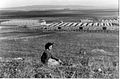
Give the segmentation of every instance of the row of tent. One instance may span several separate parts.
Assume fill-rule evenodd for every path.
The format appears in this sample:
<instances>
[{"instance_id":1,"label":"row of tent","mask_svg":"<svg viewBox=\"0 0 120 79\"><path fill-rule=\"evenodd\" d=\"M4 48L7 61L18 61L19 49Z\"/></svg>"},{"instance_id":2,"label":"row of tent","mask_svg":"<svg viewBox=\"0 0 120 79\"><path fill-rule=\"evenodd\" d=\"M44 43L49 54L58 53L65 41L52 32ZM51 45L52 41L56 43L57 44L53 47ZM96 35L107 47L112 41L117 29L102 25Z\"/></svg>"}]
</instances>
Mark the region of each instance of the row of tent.
<instances>
[{"instance_id":1,"label":"row of tent","mask_svg":"<svg viewBox=\"0 0 120 79\"><path fill-rule=\"evenodd\" d=\"M48 30L117 30L120 28L118 27L114 26L116 27L110 27L113 25L110 23L106 24L108 23L80 23L70 22L66 22L64 23L52 23L48 26L44 26L41 28Z\"/></svg>"},{"instance_id":2,"label":"row of tent","mask_svg":"<svg viewBox=\"0 0 120 79\"><path fill-rule=\"evenodd\" d=\"M67 26L71 27L70 26L74 27L81 26L115 26L115 24L111 22L94 22L96 23L92 22L88 22L90 23L85 22L81 23L83 22L58 22L54 23L46 24L47 25L49 25L49 27L55 27L60 26L65 27L63 26L69 27ZM37 26L38 25L39 27L40 23L38 20L11 20L9 21L1 22L1 25L30 25L35 26L33 25ZM43 24L45 25L45 23ZM42 23L41 22L41 24L42 24Z\"/></svg>"},{"instance_id":3,"label":"row of tent","mask_svg":"<svg viewBox=\"0 0 120 79\"><path fill-rule=\"evenodd\" d=\"M59 27L57 26L66 27L71 27L84 26L82 27L87 26L113 26L113 23L83 23L79 22L81 23L73 22L64 22L62 23L52 23L48 26L51 27Z\"/></svg>"}]
</instances>

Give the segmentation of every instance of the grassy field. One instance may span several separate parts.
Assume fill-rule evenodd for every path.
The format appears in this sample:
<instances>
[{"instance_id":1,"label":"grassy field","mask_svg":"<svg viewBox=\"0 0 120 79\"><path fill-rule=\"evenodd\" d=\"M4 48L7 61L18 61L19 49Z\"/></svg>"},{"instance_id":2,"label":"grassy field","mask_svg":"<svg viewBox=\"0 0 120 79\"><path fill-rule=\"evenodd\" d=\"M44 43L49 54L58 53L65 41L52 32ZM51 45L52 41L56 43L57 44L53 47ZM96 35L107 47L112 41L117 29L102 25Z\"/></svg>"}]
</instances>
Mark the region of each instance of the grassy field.
<instances>
[{"instance_id":1,"label":"grassy field","mask_svg":"<svg viewBox=\"0 0 120 79\"><path fill-rule=\"evenodd\" d=\"M79 78L112 78L110 79L118 78L118 63L119 59L118 57L119 53L118 48L118 42L119 38L118 37L118 33L111 33L97 32L99 33L93 32L90 33L86 32L47 32L37 31L39 32L35 32L23 33L25 32L19 33L6 33L1 34L1 38L3 38L4 39L0 39L0 56L4 58L0 58L0 77L3 78L52 78ZM40 61L40 57L42 53L44 50L44 45L48 42L53 42L55 43L53 47L53 54L64 62L64 65L61 66L57 68L52 69L44 67ZM79 53L86 50L86 54ZM14 59L18 57L20 57L23 59Z\"/></svg>"}]
</instances>

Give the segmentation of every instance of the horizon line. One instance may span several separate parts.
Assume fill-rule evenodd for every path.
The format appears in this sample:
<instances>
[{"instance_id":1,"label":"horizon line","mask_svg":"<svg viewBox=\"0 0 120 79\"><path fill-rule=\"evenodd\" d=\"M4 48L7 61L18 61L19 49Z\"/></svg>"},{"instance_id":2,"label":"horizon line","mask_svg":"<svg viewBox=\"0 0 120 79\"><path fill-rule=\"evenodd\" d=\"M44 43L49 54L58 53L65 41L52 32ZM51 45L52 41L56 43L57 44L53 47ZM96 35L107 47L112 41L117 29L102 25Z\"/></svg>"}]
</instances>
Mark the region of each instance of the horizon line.
<instances>
[{"instance_id":1,"label":"horizon line","mask_svg":"<svg viewBox=\"0 0 120 79\"><path fill-rule=\"evenodd\" d=\"M47 4L43 5L25 5L12 7L6 7L0 8L1 9L7 9L18 8L23 7L36 6L75 6L88 7L93 8L91 7L96 7L96 9L99 8L100 10L100 7L103 7L101 9L105 8L108 9L106 8L111 9L118 9L119 7L120 6L116 7L105 6L100 6L88 5L72 5L74 4L68 5L65 4L61 5L52 4L46 5Z\"/></svg>"}]
</instances>

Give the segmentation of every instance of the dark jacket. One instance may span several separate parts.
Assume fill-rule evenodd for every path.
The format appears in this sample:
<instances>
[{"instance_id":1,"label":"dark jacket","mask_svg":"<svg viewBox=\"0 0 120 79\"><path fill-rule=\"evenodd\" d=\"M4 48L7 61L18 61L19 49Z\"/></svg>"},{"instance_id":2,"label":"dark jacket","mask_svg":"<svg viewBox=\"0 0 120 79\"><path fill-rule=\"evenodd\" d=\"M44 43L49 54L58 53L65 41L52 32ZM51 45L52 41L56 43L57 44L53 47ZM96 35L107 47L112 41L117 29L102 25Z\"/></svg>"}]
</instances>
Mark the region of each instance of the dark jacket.
<instances>
[{"instance_id":1,"label":"dark jacket","mask_svg":"<svg viewBox=\"0 0 120 79\"><path fill-rule=\"evenodd\" d=\"M50 59L48 58L55 59L57 61L58 61L60 60L54 57L53 56L49 50L45 50L42 55L41 57L41 61L43 64L47 64L48 60Z\"/></svg>"}]
</instances>

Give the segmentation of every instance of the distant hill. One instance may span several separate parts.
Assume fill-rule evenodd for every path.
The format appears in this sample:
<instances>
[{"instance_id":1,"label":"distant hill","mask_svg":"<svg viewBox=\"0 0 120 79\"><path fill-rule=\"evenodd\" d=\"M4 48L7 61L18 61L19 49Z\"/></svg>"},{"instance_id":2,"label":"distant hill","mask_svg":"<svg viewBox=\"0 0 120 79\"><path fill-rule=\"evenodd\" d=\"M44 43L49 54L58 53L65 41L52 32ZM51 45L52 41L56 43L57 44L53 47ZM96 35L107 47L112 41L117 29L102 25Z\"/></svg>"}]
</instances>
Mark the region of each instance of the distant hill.
<instances>
[{"instance_id":1,"label":"distant hill","mask_svg":"<svg viewBox=\"0 0 120 79\"><path fill-rule=\"evenodd\" d=\"M88 9L86 10L95 9L112 9L113 10L118 8L113 8L101 7L87 6L73 5L32 5L30 6L25 6L17 7L5 8L2 10L19 10L30 11L34 11L38 10L36 11L41 10L62 10L64 9L67 10L65 9L69 10L67 9L72 10L83 10Z\"/></svg>"},{"instance_id":2,"label":"distant hill","mask_svg":"<svg viewBox=\"0 0 120 79\"><path fill-rule=\"evenodd\" d=\"M98 7L100 8L89 6L85 6L65 5L67 6L63 5L65 6L53 5L35 5L33 6L28 6L18 7L8 8L1 10L0 11L0 18L4 18L7 17L5 18L13 17L11 18L16 17L16 18L19 17L45 17L43 16L47 17L45 16L59 17L63 16L64 17L69 16L67 17L72 16L118 16L118 11L117 9L109 8L102 8Z\"/></svg>"}]
</instances>

